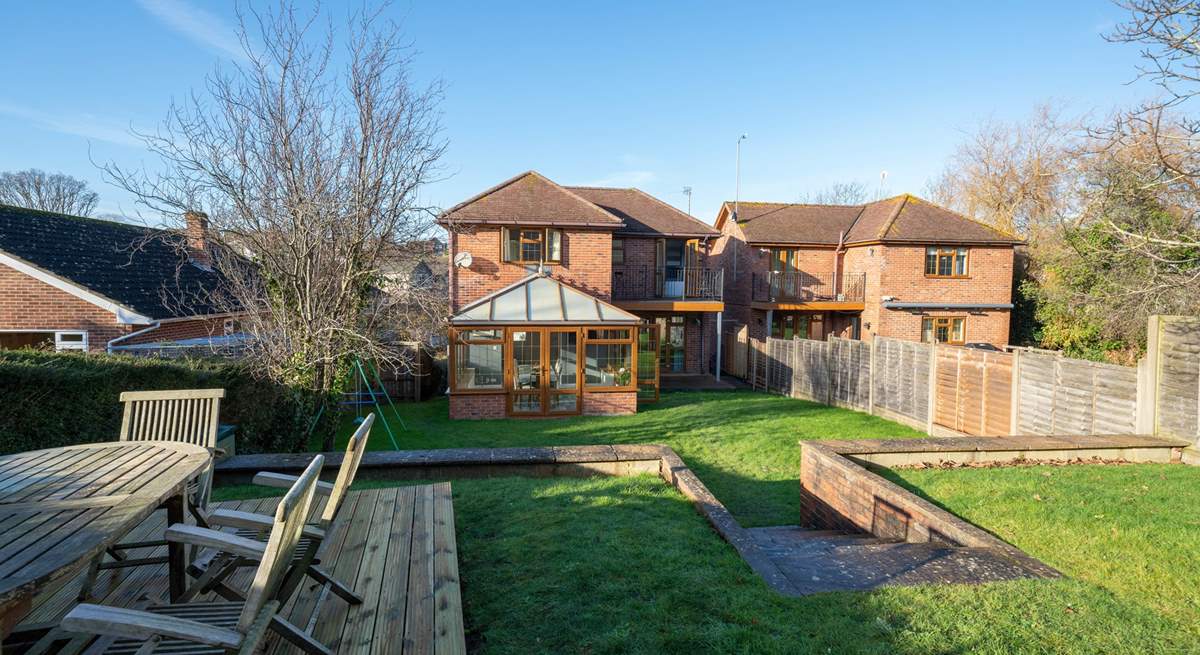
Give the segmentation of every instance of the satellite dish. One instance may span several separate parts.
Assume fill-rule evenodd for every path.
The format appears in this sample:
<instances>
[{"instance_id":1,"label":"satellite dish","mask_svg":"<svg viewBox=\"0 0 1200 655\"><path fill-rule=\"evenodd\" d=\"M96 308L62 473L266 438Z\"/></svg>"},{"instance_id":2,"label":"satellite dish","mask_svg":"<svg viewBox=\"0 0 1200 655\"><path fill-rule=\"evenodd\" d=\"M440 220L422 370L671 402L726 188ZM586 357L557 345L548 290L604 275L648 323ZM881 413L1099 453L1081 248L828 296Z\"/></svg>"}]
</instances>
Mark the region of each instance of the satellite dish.
<instances>
[{"instance_id":1,"label":"satellite dish","mask_svg":"<svg viewBox=\"0 0 1200 655\"><path fill-rule=\"evenodd\" d=\"M473 261L472 255L468 252L464 251L455 255L453 262L455 266L462 268L466 268L470 267Z\"/></svg>"}]
</instances>

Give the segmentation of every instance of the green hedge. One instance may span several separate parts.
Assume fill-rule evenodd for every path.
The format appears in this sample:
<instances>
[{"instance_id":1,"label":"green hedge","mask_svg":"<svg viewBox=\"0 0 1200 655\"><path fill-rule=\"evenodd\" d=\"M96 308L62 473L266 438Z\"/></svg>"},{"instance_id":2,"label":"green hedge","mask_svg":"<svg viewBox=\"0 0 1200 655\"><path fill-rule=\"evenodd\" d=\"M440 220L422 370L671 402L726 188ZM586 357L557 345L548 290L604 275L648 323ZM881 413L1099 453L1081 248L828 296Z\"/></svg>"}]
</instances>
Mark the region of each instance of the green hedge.
<instances>
[{"instance_id":1,"label":"green hedge","mask_svg":"<svg viewBox=\"0 0 1200 655\"><path fill-rule=\"evenodd\" d=\"M294 389L255 377L245 364L211 360L154 360L117 356L21 351L0 351L0 454L83 443L115 440L118 436L122 409L118 398L121 391L198 388L223 388L227 391L220 412L220 421L237 425L236 447L239 453L274 452L299 452L307 449L310 426L323 400L320 394ZM322 436L335 428L335 412L326 410L314 429L314 434Z\"/></svg>"}]
</instances>

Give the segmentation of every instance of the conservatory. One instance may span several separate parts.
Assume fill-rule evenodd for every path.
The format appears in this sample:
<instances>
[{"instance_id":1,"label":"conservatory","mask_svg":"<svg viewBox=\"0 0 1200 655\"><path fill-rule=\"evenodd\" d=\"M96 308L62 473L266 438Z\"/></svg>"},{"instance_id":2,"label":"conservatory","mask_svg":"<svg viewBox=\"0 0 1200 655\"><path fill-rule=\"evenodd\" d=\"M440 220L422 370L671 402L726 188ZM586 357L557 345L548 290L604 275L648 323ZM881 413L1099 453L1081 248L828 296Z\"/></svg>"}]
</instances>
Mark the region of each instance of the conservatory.
<instances>
[{"instance_id":1,"label":"conservatory","mask_svg":"<svg viewBox=\"0 0 1200 655\"><path fill-rule=\"evenodd\" d=\"M655 343L644 334L656 326L646 326L639 317L547 275L536 272L522 280L471 303L450 319L449 371L452 418L531 417L581 414L620 414L636 412L639 387L657 386L656 365L639 381L637 367L638 343Z\"/></svg>"}]
</instances>

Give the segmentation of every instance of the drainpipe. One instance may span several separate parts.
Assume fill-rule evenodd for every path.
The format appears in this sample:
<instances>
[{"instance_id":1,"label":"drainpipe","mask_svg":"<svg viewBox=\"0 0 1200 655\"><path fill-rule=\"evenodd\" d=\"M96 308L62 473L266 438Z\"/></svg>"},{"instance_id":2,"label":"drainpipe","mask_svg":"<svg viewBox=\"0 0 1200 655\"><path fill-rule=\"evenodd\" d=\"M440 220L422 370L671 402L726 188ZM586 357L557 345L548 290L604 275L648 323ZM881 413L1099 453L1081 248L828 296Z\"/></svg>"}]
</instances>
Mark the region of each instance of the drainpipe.
<instances>
[{"instance_id":1,"label":"drainpipe","mask_svg":"<svg viewBox=\"0 0 1200 655\"><path fill-rule=\"evenodd\" d=\"M715 378L718 382L721 379L722 333L722 318L723 312L716 312L716 355Z\"/></svg>"},{"instance_id":2,"label":"drainpipe","mask_svg":"<svg viewBox=\"0 0 1200 655\"><path fill-rule=\"evenodd\" d=\"M845 231L840 231L838 244L835 253L835 270L834 268L835 299L839 293L844 293L841 272L843 262L844 252L844 247Z\"/></svg>"},{"instance_id":3,"label":"drainpipe","mask_svg":"<svg viewBox=\"0 0 1200 655\"><path fill-rule=\"evenodd\" d=\"M122 335L108 341L106 344L106 354L112 354L114 345L118 343L139 335L152 331L159 328L161 324L159 320L147 327L124 335Z\"/></svg>"}]
</instances>

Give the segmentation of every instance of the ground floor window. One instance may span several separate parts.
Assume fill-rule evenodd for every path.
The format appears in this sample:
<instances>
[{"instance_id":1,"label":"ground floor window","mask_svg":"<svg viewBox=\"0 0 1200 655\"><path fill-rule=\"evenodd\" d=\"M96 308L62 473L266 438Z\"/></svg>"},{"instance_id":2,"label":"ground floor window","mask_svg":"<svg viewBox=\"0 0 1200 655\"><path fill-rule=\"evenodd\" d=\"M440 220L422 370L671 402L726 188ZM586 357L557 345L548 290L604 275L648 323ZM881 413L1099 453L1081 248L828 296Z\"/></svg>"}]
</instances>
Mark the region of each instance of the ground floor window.
<instances>
[{"instance_id":1,"label":"ground floor window","mask_svg":"<svg viewBox=\"0 0 1200 655\"><path fill-rule=\"evenodd\" d=\"M571 414L580 412L582 402L581 391L636 391L639 385L635 359L637 332L636 326L614 326L566 326L556 327L522 326L463 328L452 328L450 332L452 342L450 367L452 391L463 393L506 393L508 412L513 415Z\"/></svg>"},{"instance_id":2,"label":"ground floor window","mask_svg":"<svg viewBox=\"0 0 1200 655\"><path fill-rule=\"evenodd\" d=\"M818 314L789 312L772 312L770 336L774 338L787 339L800 338L804 339L819 338L822 316Z\"/></svg>"},{"instance_id":3,"label":"ground floor window","mask_svg":"<svg viewBox=\"0 0 1200 655\"><path fill-rule=\"evenodd\" d=\"M673 315L655 318L655 322L660 326L662 342L660 347L659 364L662 371L681 372L686 369L686 317L682 315Z\"/></svg>"},{"instance_id":4,"label":"ground floor window","mask_svg":"<svg viewBox=\"0 0 1200 655\"><path fill-rule=\"evenodd\" d=\"M62 331L44 330L42 331L22 331L0 332L0 349L15 349L28 348L40 350L71 351L88 351L88 335L86 331Z\"/></svg>"},{"instance_id":5,"label":"ground floor window","mask_svg":"<svg viewBox=\"0 0 1200 655\"><path fill-rule=\"evenodd\" d=\"M503 330L496 329L452 331L454 361L452 370L453 376L453 388L460 391L483 390L503 390Z\"/></svg>"},{"instance_id":6,"label":"ground floor window","mask_svg":"<svg viewBox=\"0 0 1200 655\"><path fill-rule=\"evenodd\" d=\"M928 343L933 342L955 344L962 344L965 340L965 317L924 317L922 321L922 341Z\"/></svg>"}]
</instances>

